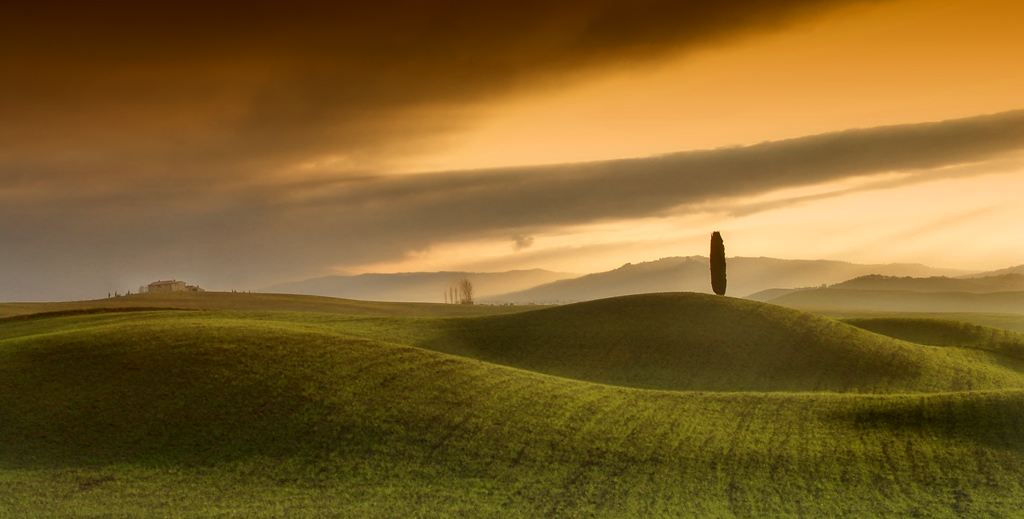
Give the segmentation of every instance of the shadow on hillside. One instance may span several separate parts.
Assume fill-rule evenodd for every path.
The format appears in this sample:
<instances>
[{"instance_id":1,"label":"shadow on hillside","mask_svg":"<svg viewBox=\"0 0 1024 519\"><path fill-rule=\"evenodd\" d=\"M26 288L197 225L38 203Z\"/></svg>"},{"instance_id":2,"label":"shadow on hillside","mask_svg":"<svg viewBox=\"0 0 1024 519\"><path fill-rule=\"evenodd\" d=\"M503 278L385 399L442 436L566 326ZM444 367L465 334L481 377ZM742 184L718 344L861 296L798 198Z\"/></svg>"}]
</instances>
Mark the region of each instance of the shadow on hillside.
<instances>
[{"instance_id":1,"label":"shadow on hillside","mask_svg":"<svg viewBox=\"0 0 1024 519\"><path fill-rule=\"evenodd\" d=\"M317 338L252 332L244 328L211 330L183 325L179 328L92 336L83 340L64 333L33 341L30 347L10 348L0 359L0 468L70 468L129 463L146 466L188 465L206 466L255 458L325 457L337 452L360 458L388 448L389 440L397 435L392 421L362 419L366 416L385 416L389 380L378 383L372 375L362 384L339 385L337 380L359 380L360 367L346 363L345 349L330 350ZM374 343L349 338L345 345L357 353L377 348ZM299 339L300 347L288 346Z\"/></svg>"},{"instance_id":2,"label":"shadow on hillside","mask_svg":"<svg viewBox=\"0 0 1024 519\"><path fill-rule=\"evenodd\" d=\"M150 312L169 310L173 310L177 311L188 310L188 308L175 308L167 306L122 306L118 307L86 308L80 308L65 310L57 310L34 313L27 313L15 315L10 315L0 316L0 325L5 322L11 322L38 319L44 319L52 317L67 317L77 315L92 315L102 313Z\"/></svg>"},{"instance_id":3,"label":"shadow on hillside","mask_svg":"<svg viewBox=\"0 0 1024 519\"><path fill-rule=\"evenodd\" d=\"M898 339L925 345L961 347L985 350L1024 360L1024 334L955 320L927 318L853 318L841 320L843 322L876 333Z\"/></svg>"},{"instance_id":4,"label":"shadow on hillside","mask_svg":"<svg viewBox=\"0 0 1024 519\"><path fill-rule=\"evenodd\" d=\"M867 399L854 404L855 409L834 413L832 417L856 429L867 430L885 430L892 434L910 433L945 438L955 441L1024 453L1024 391L970 392L958 394L926 395L893 399Z\"/></svg>"},{"instance_id":5,"label":"shadow on hillside","mask_svg":"<svg viewBox=\"0 0 1024 519\"><path fill-rule=\"evenodd\" d=\"M202 394L156 394L127 396L120 405L79 406L58 410L41 423L20 419L6 427L0 426L0 468L67 469L128 463L154 467L176 465L209 466L258 458L285 459L298 457L322 458L340 453L361 458L385 449L389 433L378 426L357 420L338 420L336 410L297 394L283 394L275 388L249 386L242 389L229 388L225 391ZM191 406L166 403L191 399L195 403Z\"/></svg>"}]
</instances>

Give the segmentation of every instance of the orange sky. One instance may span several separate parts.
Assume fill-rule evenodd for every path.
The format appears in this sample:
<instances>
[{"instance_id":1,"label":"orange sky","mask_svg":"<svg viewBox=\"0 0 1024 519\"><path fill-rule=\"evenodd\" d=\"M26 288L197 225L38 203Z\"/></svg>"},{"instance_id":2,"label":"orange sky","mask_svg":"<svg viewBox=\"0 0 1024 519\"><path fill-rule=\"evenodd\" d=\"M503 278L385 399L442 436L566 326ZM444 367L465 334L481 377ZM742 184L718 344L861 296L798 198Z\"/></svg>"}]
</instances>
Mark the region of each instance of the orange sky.
<instances>
[{"instance_id":1,"label":"orange sky","mask_svg":"<svg viewBox=\"0 0 1024 519\"><path fill-rule=\"evenodd\" d=\"M751 144L852 128L949 119L1024 108L1024 68L1018 64L1024 45L1024 3L1008 0L914 0L844 8L788 30L696 50L655 66L616 71L555 90L527 93L481 107L484 118L442 150L416 157L404 167L408 170L430 170L581 161L653 155L666 152Z\"/></svg>"},{"instance_id":2,"label":"orange sky","mask_svg":"<svg viewBox=\"0 0 1024 519\"><path fill-rule=\"evenodd\" d=\"M1016 64L1024 47L1024 3L1002 0L970 2L924 0L846 7L792 29L693 51L656 66L617 71L556 90L525 94L481 108L483 120L438 152L403 158L405 171L455 169L597 160L750 144L846 129L955 118L1024 108L1024 68ZM707 228L725 230L731 254L800 258L824 258L863 262L915 262L968 269L983 269L1024 263L1024 247L1008 243L1005 237L1018 234L1024 215L1013 201L1024 186L1024 168L1018 160L994 168L993 176L936 182L848 195L739 218L708 214L689 214L561 230L534 242L537 249L579 247L580 254L563 253L556 263L546 254L535 265L566 270L609 269L633 259L705 253ZM449 245L404 261L366 267L396 271L457 265L471 268L478 263L503 268L519 265L504 242ZM615 250L594 257L587 246L615 242ZM842 184L819 186L811 191L844 189Z\"/></svg>"},{"instance_id":3,"label":"orange sky","mask_svg":"<svg viewBox=\"0 0 1024 519\"><path fill-rule=\"evenodd\" d=\"M111 286L134 287L161 278L188 279L214 289L258 289L278 282L334 273L539 268L585 273L662 257L707 254L709 231L722 230L729 255L915 263L982 271L1024 263L1024 242L1015 239L1024 216L1016 197L1024 185L1024 69L1017 63L1024 46L1024 4L1011 0L768 0L696 3L655 0L403 1L333 5L309 1L232 6L187 0L162 6L113 1L85 5L43 1L0 10L0 210L0 301L98 297Z\"/></svg>"}]
</instances>

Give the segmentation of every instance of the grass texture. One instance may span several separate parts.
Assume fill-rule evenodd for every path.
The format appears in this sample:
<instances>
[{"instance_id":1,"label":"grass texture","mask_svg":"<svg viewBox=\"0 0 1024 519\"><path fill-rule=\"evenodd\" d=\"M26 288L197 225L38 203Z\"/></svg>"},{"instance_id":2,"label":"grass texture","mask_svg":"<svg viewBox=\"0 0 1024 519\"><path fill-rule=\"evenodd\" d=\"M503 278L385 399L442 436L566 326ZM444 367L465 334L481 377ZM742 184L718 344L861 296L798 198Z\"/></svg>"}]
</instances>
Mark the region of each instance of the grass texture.
<instances>
[{"instance_id":1,"label":"grass texture","mask_svg":"<svg viewBox=\"0 0 1024 519\"><path fill-rule=\"evenodd\" d=\"M558 376L624 386L672 390L741 391L921 392L1022 387L1024 355L1006 356L1006 352L971 348L944 348L897 340L829 319L778 306L738 299L699 294L671 294L667 293L613 298L511 315L441 321L435 330L420 330L418 346Z\"/></svg>"},{"instance_id":2,"label":"grass texture","mask_svg":"<svg viewBox=\"0 0 1024 519\"><path fill-rule=\"evenodd\" d=\"M973 346L927 346L885 337L842 323L757 303L690 293L628 297L502 316L420 318L240 310L132 311L56 315L0 320L0 517L1018 517L1024 504L1024 374L1016 356ZM659 375L658 364L695 376L690 391L650 389L686 379ZM596 362L588 359L614 345L613 355ZM566 367L590 361L583 371Z\"/></svg>"},{"instance_id":3,"label":"grass texture","mask_svg":"<svg viewBox=\"0 0 1024 519\"><path fill-rule=\"evenodd\" d=\"M109 310L170 309L294 312L370 316L414 317L471 316L519 312L537 308L529 305L523 306L454 305L431 303L403 303L362 301L316 296L281 294L211 292L194 293L187 292L156 292L84 301L56 302L0 303L0 318L48 313L72 313Z\"/></svg>"}]
</instances>

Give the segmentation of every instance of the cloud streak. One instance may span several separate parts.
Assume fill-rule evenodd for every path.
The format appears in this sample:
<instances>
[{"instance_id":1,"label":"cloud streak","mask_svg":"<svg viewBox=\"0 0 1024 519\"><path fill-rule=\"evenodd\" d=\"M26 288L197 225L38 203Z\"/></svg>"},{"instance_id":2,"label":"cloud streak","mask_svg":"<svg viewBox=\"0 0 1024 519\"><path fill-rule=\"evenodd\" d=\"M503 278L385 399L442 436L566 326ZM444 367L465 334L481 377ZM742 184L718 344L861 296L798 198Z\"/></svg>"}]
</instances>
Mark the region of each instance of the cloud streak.
<instances>
[{"instance_id":1,"label":"cloud streak","mask_svg":"<svg viewBox=\"0 0 1024 519\"><path fill-rule=\"evenodd\" d=\"M756 195L778 189L805 186L847 178L894 172L916 173L919 180L927 180L929 171L954 165L987 161L1024 149L1024 110L941 122L852 130L743 147L668 154L654 157L585 163L384 177L346 183L336 188L324 184L309 197L299 197L280 206L293 210L355 218L359 215L379 214L375 221L396 221L411 234L422 236L445 234L462 237L480 232L581 224L601 220L656 216L683 206L703 204L718 199Z\"/></svg>"}]
</instances>

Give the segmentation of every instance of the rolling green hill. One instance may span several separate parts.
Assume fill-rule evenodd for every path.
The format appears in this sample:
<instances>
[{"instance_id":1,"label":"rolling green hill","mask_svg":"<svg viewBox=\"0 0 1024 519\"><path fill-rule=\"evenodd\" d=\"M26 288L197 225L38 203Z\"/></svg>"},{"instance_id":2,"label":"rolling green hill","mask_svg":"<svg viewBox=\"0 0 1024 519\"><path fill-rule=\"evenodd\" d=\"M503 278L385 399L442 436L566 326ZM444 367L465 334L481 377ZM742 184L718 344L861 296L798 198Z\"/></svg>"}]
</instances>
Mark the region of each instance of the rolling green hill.
<instances>
[{"instance_id":1,"label":"rolling green hill","mask_svg":"<svg viewBox=\"0 0 1024 519\"><path fill-rule=\"evenodd\" d=\"M616 299L504 316L429 318L347 316L338 314L233 310L108 312L0 319L0 516L21 517L797 517L1014 516L1024 504L1024 390L1016 389L1021 368L1013 357L972 349L914 345L787 309L727 298L667 294ZM722 354L734 360L735 384L757 385L748 356L815 369L806 379L799 369L772 368L773 385L788 376L801 382L743 392L724 386L712 391L662 391L595 384L413 347L416 343L439 348L453 340L491 341L481 352L520 347L523 359L550 361L562 349L566 365L585 360L589 341L649 348L647 356L668 355L667 347L730 349L728 354L713 353L705 364L719 370ZM946 375L983 391L941 392ZM807 390L811 387L902 393L864 395ZM660 361L682 370L689 355ZM841 337L848 345L814 342L814 337ZM757 334L741 346L729 346L745 332ZM612 351L621 368L630 355ZM810 340L797 346L772 337ZM828 376L846 377L841 383L825 382Z\"/></svg>"},{"instance_id":2,"label":"rolling green hill","mask_svg":"<svg viewBox=\"0 0 1024 519\"><path fill-rule=\"evenodd\" d=\"M845 323L880 334L899 339L926 345L949 346L983 349L1018 358L1024 358L1024 333L1000 329L949 319L902 317L888 318L857 318L843 319Z\"/></svg>"},{"instance_id":3,"label":"rolling green hill","mask_svg":"<svg viewBox=\"0 0 1024 519\"><path fill-rule=\"evenodd\" d=\"M769 300L770 303L808 311L834 312L856 310L891 312L968 312L991 313L1024 313L1024 292L999 292L982 294L963 292L919 292L904 290L859 290L835 288L825 288L794 291Z\"/></svg>"},{"instance_id":4,"label":"rolling green hill","mask_svg":"<svg viewBox=\"0 0 1024 519\"><path fill-rule=\"evenodd\" d=\"M849 309L836 309L832 310L805 310L816 315L845 321L851 319L902 319L906 318L950 320L998 329L1024 333L1024 314L961 312L895 312Z\"/></svg>"},{"instance_id":5,"label":"rolling green hill","mask_svg":"<svg viewBox=\"0 0 1024 519\"><path fill-rule=\"evenodd\" d=\"M618 385L656 389L718 391L839 391L874 392L937 391L992 388L1023 387L1024 358L996 358L995 353L973 349L938 348L894 340L835 321L786 308L740 299L689 293L666 293L614 298L511 315L443 321L435 333L419 332L425 338L417 346L564 377Z\"/></svg>"}]
</instances>

